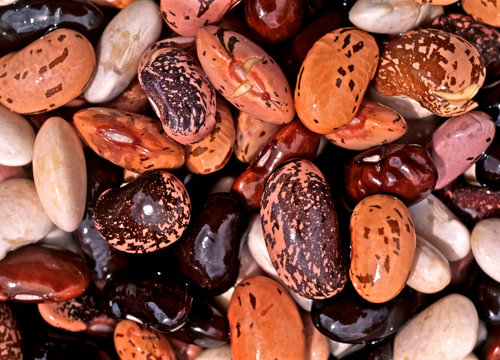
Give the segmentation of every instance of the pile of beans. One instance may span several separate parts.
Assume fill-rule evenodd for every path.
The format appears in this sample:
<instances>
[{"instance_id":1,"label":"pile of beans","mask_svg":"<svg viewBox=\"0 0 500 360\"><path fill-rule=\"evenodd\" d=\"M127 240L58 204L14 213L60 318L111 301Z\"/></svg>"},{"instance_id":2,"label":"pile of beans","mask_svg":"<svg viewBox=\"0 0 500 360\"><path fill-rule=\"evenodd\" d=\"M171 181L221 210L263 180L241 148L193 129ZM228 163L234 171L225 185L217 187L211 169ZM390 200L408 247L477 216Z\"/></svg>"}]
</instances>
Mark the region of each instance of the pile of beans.
<instances>
[{"instance_id":1,"label":"pile of beans","mask_svg":"<svg viewBox=\"0 0 500 360\"><path fill-rule=\"evenodd\" d=\"M0 0L0 359L218 359L326 360L331 359L427 360L500 359L500 21L500 7L496 1L466 0L211 0Z\"/></svg>"}]
</instances>

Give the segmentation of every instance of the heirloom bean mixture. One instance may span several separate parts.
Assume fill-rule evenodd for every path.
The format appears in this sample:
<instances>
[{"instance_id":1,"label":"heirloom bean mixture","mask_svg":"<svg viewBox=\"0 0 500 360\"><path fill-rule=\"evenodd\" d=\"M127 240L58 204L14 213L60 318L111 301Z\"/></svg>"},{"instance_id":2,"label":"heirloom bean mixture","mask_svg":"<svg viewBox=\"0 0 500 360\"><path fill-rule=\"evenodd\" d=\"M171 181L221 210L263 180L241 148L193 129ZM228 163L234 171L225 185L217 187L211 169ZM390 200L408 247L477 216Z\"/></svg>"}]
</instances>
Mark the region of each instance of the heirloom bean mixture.
<instances>
[{"instance_id":1,"label":"heirloom bean mixture","mask_svg":"<svg viewBox=\"0 0 500 360\"><path fill-rule=\"evenodd\" d=\"M500 2L494 0L115 0L0 0L0 359L200 360L449 360L500 360L500 30Z\"/></svg>"}]
</instances>

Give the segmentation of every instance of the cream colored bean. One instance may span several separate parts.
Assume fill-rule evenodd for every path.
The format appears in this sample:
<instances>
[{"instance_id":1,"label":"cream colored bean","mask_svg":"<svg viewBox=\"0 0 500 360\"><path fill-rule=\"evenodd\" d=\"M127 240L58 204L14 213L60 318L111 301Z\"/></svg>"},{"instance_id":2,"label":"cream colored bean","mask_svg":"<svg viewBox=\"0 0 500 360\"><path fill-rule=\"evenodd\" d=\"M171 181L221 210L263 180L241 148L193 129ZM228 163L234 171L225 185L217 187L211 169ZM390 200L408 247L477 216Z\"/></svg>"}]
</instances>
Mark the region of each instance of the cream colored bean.
<instances>
[{"instance_id":1,"label":"cream colored bean","mask_svg":"<svg viewBox=\"0 0 500 360\"><path fill-rule=\"evenodd\" d=\"M8 166L21 166L32 162L34 139L35 141L35 134L29 122L23 117L13 112L2 106L0 106L0 164Z\"/></svg>"},{"instance_id":2,"label":"cream colored bean","mask_svg":"<svg viewBox=\"0 0 500 360\"><path fill-rule=\"evenodd\" d=\"M456 261L461 259L469 253L470 249L470 236L469 231L461 221L434 195L430 195L418 203L409 207L410 212L414 222L417 234L421 236L433 245L446 257L448 261Z\"/></svg>"},{"instance_id":3,"label":"cream colored bean","mask_svg":"<svg viewBox=\"0 0 500 360\"><path fill-rule=\"evenodd\" d=\"M489 219L485 219L477 223L474 228L471 235L471 245L473 254L476 261L483 271L495 280L500 282L500 263L498 259L500 258L500 218L491 218Z\"/></svg>"},{"instance_id":4,"label":"cream colored bean","mask_svg":"<svg viewBox=\"0 0 500 360\"><path fill-rule=\"evenodd\" d=\"M440 291L446 287L451 281L451 272L449 264L447 260L441 252L429 242L417 235L417 245L413 265L408 279L406 284L417 291L424 293L435 293Z\"/></svg>"},{"instance_id":5,"label":"cream colored bean","mask_svg":"<svg viewBox=\"0 0 500 360\"><path fill-rule=\"evenodd\" d=\"M44 210L54 223L63 230L69 232L74 231L79 225L82 219L85 208L87 180L86 165L82 145L73 127L63 119L58 117L52 117L47 120L40 129L35 140L33 159L33 174L37 192Z\"/></svg>"},{"instance_id":6,"label":"cream colored bean","mask_svg":"<svg viewBox=\"0 0 500 360\"><path fill-rule=\"evenodd\" d=\"M478 333L479 319L473 303L467 298L458 294L451 294L439 300L425 309L413 318L409 322L396 336L394 343L393 360L461 360L471 352L475 346Z\"/></svg>"}]
</instances>

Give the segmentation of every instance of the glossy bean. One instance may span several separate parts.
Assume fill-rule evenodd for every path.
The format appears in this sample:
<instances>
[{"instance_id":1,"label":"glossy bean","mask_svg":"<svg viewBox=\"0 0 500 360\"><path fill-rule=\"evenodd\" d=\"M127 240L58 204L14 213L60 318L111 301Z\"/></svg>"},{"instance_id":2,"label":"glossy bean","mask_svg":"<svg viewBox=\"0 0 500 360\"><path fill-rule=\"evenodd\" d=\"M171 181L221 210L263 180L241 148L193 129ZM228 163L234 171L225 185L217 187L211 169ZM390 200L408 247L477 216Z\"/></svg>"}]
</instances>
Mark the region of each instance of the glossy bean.
<instances>
[{"instance_id":1,"label":"glossy bean","mask_svg":"<svg viewBox=\"0 0 500 360\"><path fill-rule=\"evenodd\" d=\"M142 276L139 274L135 276L126 276L122 275L118 276L105 287L103 293L103 302L104 310L110 315L117 319L123 319L127 318L137 320L145 325L153 327L159 331L168 332L178 329L186 323L193 303L193 297L189 295L185 286L181 284L177 284L163 275L155 276Z\"/></svg>"},{"instance_id":2,"label":"glossy bean","mask_svg":"<svg viewBox=\"0 0 500 360\"><path fill-rule=\"evenodd\" d=\"M401 137L406 133L408 128L406 122L402 116L388 107L376 102L367 100L363 100L357 113L353 120L347 124L344 128L334 133L326 135L326 138L335 145L346 149L355 150L365 150L377 145L387 144L395 141Z\"/></svg>"},{"instance_id":3,"label":"glossy bean","mask_svg":"<svg viewBox=\"0 0 500 360\"><path fill-rule=\"evenodd\" d=\"M357 202L369 195L380 192L395 195L408 205L417 202L428 195L434 188L438 175L435 167L426 149L418 145L389 144L376 147L366 151L354 157L345 169L344 176L344 182L348 193L353 200Z\"/></svg>"},{"instance_id":4,"label":"glossy bean","mask_svg":"<svg viewBox=\"0 0 500 360\"><path fill-rule=\"evenodd\" d=\"M175 249L176 258L181 271L199 287L212 294L220 294L234 285L239 269L239 259L240 240L248 222L243 204L233 195L220 193L211 195L207 200L196 220L194 220L186 234Z\"/></svg>"},{"instance_id":5,"label":"glossy bean","mask_svg":"<svg viewBox=\"0 0 500 360\"><path fill-rule=\"evenodd\" d=\"M63 250L36 245L29 245L11 252L0 262L0 297L1 301L10 300L24 302L54 302L70 300L79 296L84 292L90 282L90 275L84 261L77 255L67 250Z\"/></svg>"},{"instance_id":6,"label":"glossy bean","mask_svg":"<svg viewBox=\"0 0 500 360\"><path fill-rule=\"evenodd\" d=\"M189 196L183 184L173 175L163 170L154 170L145 173L134 181L121 188L109 189L102 193L97 201L94 212L95 224L101 235L115 248L121 251L132 253L144 253L157 251L170 245L179 239L188 225L191 215L191 204Z\"/></svg>"},{"instance_id":7,"label":"glossy bean","mask_svg":"<svg viewBox=\"0 0 500 360\"><path fill-rule=\"evenodd\" d=\"M245 2L245 19L250 29L257 37L260 41L271 43L277 43L288 39L294 36L301 26L304 13L304 0L293 1L287 0L250 0Z\"/></svg>"},{"instance_id":8,"label":"glossy bean","mask_svg":"<svg viewBox=\"0 0 500 360\"><path fill-rule=\"evenodd\" d=\"M143 173L148 170L159 169L172 170L181 167L184 163L184 150L182 146L165 135L159 121L143 115L99 107L82 109L73 115L73 122L80 135L91 148L102 157L119 166L137 173Z\"/></svg>"},{"instance_id":9,"label":"glossy bean","mask_svg":"<svg viewBox=\"0 0 500 360\"><path fill-rule=\"evenodd\" d=\"M251 164L250 167L240 174L235 181L232 188L233 192L240 195L248 209L255 210L259 208L260 203L265 182L271 173L282 163L288 159L295 157L313 159L316 155L320 140L320 136L307 130L299 121L295 121L280 128L268 142Z\"/></svg>"},{"instance_id":10,"label":"glossy bean","mask_svg":"<svg viewBox=\"0 0 500 360\"><path fill-rule=\"evenodd\" d=\"M350 226L351 236L351 264L349 272L350 278L356 291L369 302L380 303L391 300L402 290L410 273L414 258L416 243L416 237L414 225L409 211L401 201L390 195L381 194L379 195L370 195L357 204L351 216Z\"/></svg>"},{"instance_id":11,"label":"glossy bean","mask_svg":"<svg viewBox=\"0 0 500 360\"><path fill-rule=\"evenodd\" d=\"M328 185L321 171L308 160L292 160L273 172L266 183L262 196L260 212L265 239L270 258L282 281L294 292L307 298L316 299L328 298L341 291L347 280L347 255L340 240L336 210Z\"/></svg>"},{"instance_id":12,"label":"glossy bean","mask_svg":"<svg viewBox=\"0 0 500 360\"><path fill-rule=\"evenodd\" d=\"M2 36L0 40L0 46L3 52L7 52L18 50L39 38L48 32L57 28L69 28L77 31L86 36L90 41L96 41L104 27L105 21L105 17L102 11L90 2L86 1L32 0L21 0L10 6L6 7L0 8L0 32Z\"/></svg>"}]
</instances>

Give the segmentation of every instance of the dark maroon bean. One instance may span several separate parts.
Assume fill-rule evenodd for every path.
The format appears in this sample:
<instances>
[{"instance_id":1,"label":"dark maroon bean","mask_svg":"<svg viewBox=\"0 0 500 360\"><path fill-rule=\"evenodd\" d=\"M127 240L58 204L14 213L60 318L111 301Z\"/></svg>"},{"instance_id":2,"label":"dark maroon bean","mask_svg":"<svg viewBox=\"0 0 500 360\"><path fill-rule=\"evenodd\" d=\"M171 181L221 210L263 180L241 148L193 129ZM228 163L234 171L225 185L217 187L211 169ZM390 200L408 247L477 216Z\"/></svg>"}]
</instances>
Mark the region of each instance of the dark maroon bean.
<instances>
[{"instance_id":1,"label":"dark maroon bean","mask_svg":"<svg viewBox=\"0 0 500 360\"><path fill-rule=\"evenodd\" d=\"M189 278L200 288L213 295L222 293L235 284L239 270L239 257L240 239L248 223L246 212L239 200L234 195L221 193L209 196L203 208L184 238L180 240L175 250L176 257L180 268L184 275Z\"/></svg>"},{"instance_id":2,"label":"dark maroon bean","mask_svg":"<svg viewBox=\"0 0 500 360\"><path fill-rule=\"evenodd\" d=\"M247 23L250 29L257 37L260 41L271 43L277 43L289 39L295 35L301 26L304 15L304 0L245 0L245 14Z\"/></svg>"},{"instance_id":3,"label":"dark maroon bean","mask_svg":"<svg viewBox=\"0 0 500 360\"><path fill-rule=\"evenodd\" d=\"M471 185L466 183L461 179L434 193L436 194L465 225L472 229L477 222L483 219L494 217L500 217L500 191L496 191L481 187Z\"/></svg>"},{"instance_id":4,"label":"dark maroon bean","mask_svg":"<svg viewBox=\"0 0 500 360\"><path fill-rule=\"evenodd\" d=\"M0 51L5 53L20 49L42 36L48 32L58 28L70 28L82 33L91 41L96 41L101 34L105 24L105 18L103 13L98 7L87 1L47 0L20 0L9 6L0 7Z\"/></svg>"},{"instance_id":5,"label":"dark maroon bean","mask_svg":"<svg viewBox=\"0 0 500 360\"><path fill-rule=\"evenodd\" d=\"M81 223L75 233L88 264L91 271L93 281L98 288L102 289L112 274L121 269L130 261L128 255L111 247L105 239L101 236L96 228L93 215L96 202L101 193L110 188L120 186L123 180L123 169L111 163L95 154L91 149L85 148L84 150L87 168L87 196L86 209Z\"/></svg>"},{"instance_id":6,"label":"dark maroon bean","mask_svg":"<svg viewBox=\"0 0 500 360\"><path fill-rule=\"evenodd\" d=\"M500 326L500 284L481 271L474 283L472 291L474 302L480 318L489 326L495 327Z\"/></svg>"},{"instance_id":7,"label":"dark maroon bean","mask_svg":"<svg viewBox=\"0 0 500 360\"><path fill-rule=\"evenodd\" d=\"M482 359L487 360L500 360L500 327L498 327L493 329L489 332L486 340L482 347L483 347L483 355Z\"/></svg>"},{"instance_id":8,"label":"dark maroon bean","mask_svg":"<svg viewBox=\"0 0 500 360\"><path fill-rule=\"evenodd\" d=\"M6 302L0 302L0 358L7 360L22 359L22 353L21 342L22 342L20 330L16 318Z\"/></svg>"},{"instance_id":9,"label":"dark maroon bean","mask_svg":"<svg viewBox=\"0 0 500 360\"><path fill-rule=\"evenodd\" d=\"M500 31L494 27L483 23L470 16L462 14L456 14L448 13L434 18L428 27L442 30L459 36L463 38L473 45L479 52L484 60L487 71L486 73L490 83L500 77L500 59L498 55L500 52Z\"/></svg>"},{"instance_id":10,"label":"dark maroon bean","mask_svg":"<svg viewBox=\"0 0 500 360\"><path fill-rule=\"evenodd\" d=\"M83 259L71 251L46 247L41 245L29 245L8 253L6 257L0 261L0 301L9 300L38 303L47 301L52 302L66 301L80 296L86 289L90 281L90 274Z\"/></svg>"},{"instance_id":11,"label":"dark maroon bean","mask_svg":"<svg viewBox=\"0 0 500 360\"><path fill-rule=\"evenodd\" d=\"M434 188L437 178L437 171L426 149L419 145L390 144L375 147L356 156L349 164L345 170L344 178L346 189L351 198L357 202L370 194L381 193L393 194L409 205L420 200L429 194Z\"/></svg>"},{"instance_id":12,"label":"dark maroon bean","mask_svg":"<svg viewBox=\"0 0 500 360\"><path fill-rule=\"evenodd\" d=\"M253 162L248 168L237 177L232 187L232 192L238 194L245 203L248 210L256 210L260 207L260 203L264 186L267 179L274 170L281 164L288 159L295 157L313 159L316 155L320 139L320 135L310 131L302 125L300 121L296 120L288 124L281 127L267 143Z\"/></svg>"},{"instance_id":13,"label":"dark maroon bean","mask_svg":"<svg viewBox=\"0 0 500 360\"><path fill-rule=\"evenodd\" d=\"M496 136L494 141L488 149L485 154L476 164L476 176L479 183L488 188L494 190L500 190L500 136Z\"/></svg>"},{"instance_id":14,"label":"dark maroon bean","mask_svg":"<svg viewBox=\"0 0 500 360\"><path fill-rule=\"evenodd\" d=\"M181 284L177 284L163 276L148 276L145 278L139 279L128 274L124 274L109 282L104 289L103 296L103 306L105 311L110 315L117 319L124 319L128 316L132 316L146 325L153 327L161 331L168 332L178 329L186 323L192 306L193 298L188 292L186 287Z\"/></svg>"},{"instance_id":15,"label":"dark maroon bean","mask_svg":"<svg viewBox=\"0 0 500 360\"><path fill-rule=\"evenodd\" d=\"M311 312L312 321L318 330L331 339L341 342L350 343L366 343L376 340L385 338L394 333L405 324L408 319L415 313L423 301L423 297L418 293L406 287L396 298L388 302L378 304L368 302L361 298L349 283L341 293L329 299L314 301Z\"/></svg>"},{"instance_id":16,"label":"dark maroon bean","mask_svg":"<svg viewBox=\"0 0 500 360\"><path fill-rule=\"evenodd\" d=\"M106 190L99 198L96 204L94 212L95 225L101 235L115 248L121 251L132 253L145 253L157 251L170 245L179 239L188 225L191 215L191 208L190 199L184 186L175 176L164 170L154 170L144 173L132 182L123 187Z\"/></svg>"},{"instance_id":17,"label":"dark maroon bean","mask_svg":"<svg viewBox=\"0 0 500 360\"><path fill-rule=\"evenodd\" d=\"M94 343L71 335L54 333L50 333L37 340L31 355L28 359L37 360L109 360L113 359L102 349L102 347Z\"/></svg>"},{"instance_id":18,"label":"dark maroon bean","mask_svg":"<svg viewBox=\"0 0 500 360\"><path fill-rule=\"evenodd\" d=\"M469 253L463 258L457 261L449 262L451 273L451 280L447 290L451 290L462 293L468 293L472 287L478 272L478 266L474 258L473 252L469 250Z\"/></svg>"},{"instance_id":19,"label":"dark maroon bean","mask_svg":"<svg viewBox=\"0 0 500 360\"><path fill-rule=\"evenodd\" d=\"M169 336L187 343L195 344L207 348L220 347L229 341L229 326L226 317L220 314L216 309L199 297L195 298L186 324L178 330L168 334Z\"/></svg>"}]
</instances>

